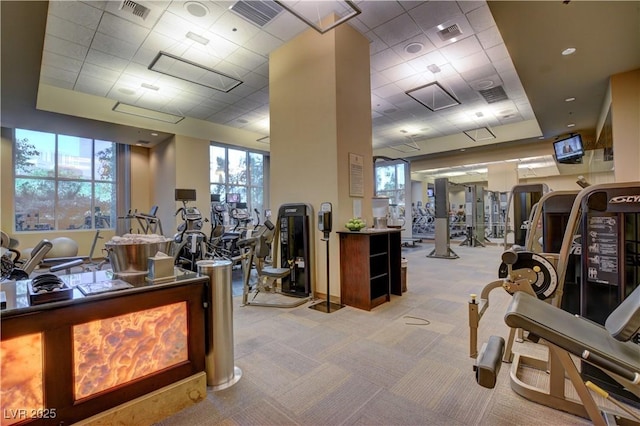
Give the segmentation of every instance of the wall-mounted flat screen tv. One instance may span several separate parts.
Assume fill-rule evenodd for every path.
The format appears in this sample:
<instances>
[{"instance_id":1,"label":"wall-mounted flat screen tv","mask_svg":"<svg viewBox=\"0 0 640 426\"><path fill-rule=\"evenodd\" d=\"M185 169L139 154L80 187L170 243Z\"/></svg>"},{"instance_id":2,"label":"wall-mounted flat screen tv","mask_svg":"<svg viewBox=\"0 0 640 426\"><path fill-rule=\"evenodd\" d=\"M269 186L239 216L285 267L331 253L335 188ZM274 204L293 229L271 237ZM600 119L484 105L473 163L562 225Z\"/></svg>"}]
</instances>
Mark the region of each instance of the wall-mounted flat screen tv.
<instances>
[{"instance_id":1,"label":"wall-mounted flat screen tv","mask_svg":"<svg viewBox=\"0 0 640 426\"><path fill-rule=\"evenodd\" d=\"M584 150L581 137L578 133L569 137L555 141L553 144L555 156L558 163L579 163L584 155Z\"/></svg>"}]
</instances>

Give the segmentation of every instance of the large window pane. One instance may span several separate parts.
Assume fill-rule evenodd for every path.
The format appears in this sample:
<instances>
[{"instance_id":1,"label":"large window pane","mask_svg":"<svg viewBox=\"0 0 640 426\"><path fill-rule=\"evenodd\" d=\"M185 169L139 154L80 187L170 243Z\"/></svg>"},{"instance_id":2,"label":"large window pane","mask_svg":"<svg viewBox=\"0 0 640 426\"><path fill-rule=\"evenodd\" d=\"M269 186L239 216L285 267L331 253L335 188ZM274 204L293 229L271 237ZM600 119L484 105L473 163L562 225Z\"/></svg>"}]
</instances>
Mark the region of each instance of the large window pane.
<instances>
[{"instance_id":1,"label":"large window pane","mask_svg":"<svg viewBox=\"0 0 640 426\"><path fill-rule=\"evenodd\" d=\"M15 130L14 152L15 193L14 204L16 231L54 230L106 228L115 227L117 217L116 180L116 143L112 142L66 135L59 135L20 129Z\"/></svg>"},{"instance_id":2,"label":"large window pane","mask_svg":"<svg viewBox=\"0 0 640 426\"><path fill-rule=\"evenodd\" d=\"M220 195L220 202L224 203L226 199L226 196L225 185L221 184L211 184L210 187L210 193L212 194L216 194Z\"/></svg>"},{"instance_id":3,"label":"large window pane","mask_svg":"<svg viewBox=\"0 0 640 426\"><path fill-rule=\"evenodd\" d=\"M251 187L250 195L251 193L250 203L252 210L257 209L260 214L261 222L264 221L264 212L263 191L263 187Z\"/></svg>"},{"instance_id":4,"label":"large window pane","mask_svg":"<svg viewBox=\"0 0 640 426\"><path fill-rule=\"evenodd\" d=\"M249 153L250 171L250 182L251 186L262 186L264 181L263 176L264 173L263 168L263 155L255 153Z\"/></svg>"},{"instance_id":5,"label":"large window pane","mask_svg":"<svg viewBox=\"0 0 640 426\"><path fill-rule=\"evenodd\" d=\"M224 184L226 181L226 152L225 148L221 147L211 146L210 149L210 183L219 183Z\"/></svg>"},{"instance_id":6,"label":"large window pane","mask_svg":"<svg viewBox=\"0 0 640 426\"><path fill-rule=\"evenodd\" d=\"M246 151L230 149L228 151L228 183L237 185L240 184L242 185L247 184L247 155Z\"/></svg>"},{"instance_id":7,"label":"large window pane","mask_svg":"<svg viewBox=\"0 0 640 426\"><path fill-rule=\"evenodd\" d=\"M395 166L377 166L376 169L376 187L377 191L390 190L396 189L396 181Z\"/></svg>"},{"instance_id":8,"label":"large window pane","mask_svg":"<svg viewBox=\"0 0 640 426\"><path fill-rule=\"evenodd\" d=\"M238 194L239 196L239 202L241 202L248 203L247 196L247 188L244 186L229 186L227 195L229 196L232 194Z\"/></svg>"},{"instance_id":9,"label":"large window pane","mask_svg":"<svg viewBox=\"0 0 640 426\"><path fill-rule=\"evenodd\" d=\"M16 178L15 187L15 200L16 230L21 231L44 230L54 229L54 203L51 201L55 199L55 181L42 179L30 179Z\"/></svg>"},{"instance_id":10,"label":"large window pane","mask_svg":"<svg viewBox=\"0 0 640 426\"><path fill-rule=\"evenodd\" d=\"M95 170L94 179L98 181L108 181L112 182L116 180L115 174L116 170L116 161L115 154L116 144L112 142L96 140L95 143L95 159L94 157Z\"/></svg>"},{"instance_id":11,"label":"large window pane","mask_svg":"<svg viewBox=\"0 0 640 426\"><path fill-rule=\"evenodd\" d=\"M58 162L58 177L63 178L82 179L91 180L92 174L93 140L89 139L63 135L59 135L58 140L58 152L57 156Z\"/></svg>"},{"instance_id":12,"label":"large window pane","mask_svg":"<svg viewBox=\"0 0 640 426\"><path fill-rule=\"evenodd\" d=\"M49 177L54 177L55 171L55 134L17 129L15 135L14 163L16 176Z\"/></svg>"},{"instance_id":13,"label":"large window pane","mask_svg":"<svg viewBox=\"0 0 640 426\"><path fill-rule=\"evenodd\" d=\"M78 229L85 228L92 229L91 208L91 182L73 181L60 181L58 185L58 193L56 214L57 218L57 229Z\"/></svg>"},{"instance_id":14,"label":"large window pane","mask_svg":"<svg viewBox=\"0 0 640 426\"><path fill-rule=\"evenodd\" d=\"M110 228L115 225L117 218L117 199L116 192L117 188L115 183L95 183L94 192L94 227L98 229L106 228Z\"/></svg>"}]
</instances>

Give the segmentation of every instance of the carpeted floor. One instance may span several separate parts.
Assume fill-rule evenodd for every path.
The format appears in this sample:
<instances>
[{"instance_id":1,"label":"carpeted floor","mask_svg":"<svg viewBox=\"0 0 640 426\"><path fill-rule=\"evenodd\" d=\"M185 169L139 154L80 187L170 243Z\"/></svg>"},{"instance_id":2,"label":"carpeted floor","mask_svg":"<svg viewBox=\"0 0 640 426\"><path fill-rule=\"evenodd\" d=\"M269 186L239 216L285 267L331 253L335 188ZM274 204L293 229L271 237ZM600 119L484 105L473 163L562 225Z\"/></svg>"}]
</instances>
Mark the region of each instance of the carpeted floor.
<instances>
[{"instance_id":1,"label":"carpeted floor","mask_svg":"<svg viewBox=\"0 0 640 426\"><path fill-rule=\"evenodd\" d=\"M450 246L460 257L454 260L426 258L433 248L432 244L424 243L412 248L403 248L403 256L407 258L407 292L369 312L349 307L328 314L308 308L310 302L292 309L240 306L241 296L234 296L235 361L244 374L237 384L223 391L209 391L206 400L162 421L161 425L443 425L588 425L589 421L533 403L515 394L510 388L508 378L509 364L503 364L496 387L490 391L476 384L472 367L475 361L469 357L468 300L470 293L479 293L483 286L496 279L502 248L496 245L484 247ZM509 336L502 317L511 297L499 288L491 293L491 305L480 323L479 346L492 334ZM515 344L514 350L525 350L530 343Z\"/></svg>"}]
</instances>

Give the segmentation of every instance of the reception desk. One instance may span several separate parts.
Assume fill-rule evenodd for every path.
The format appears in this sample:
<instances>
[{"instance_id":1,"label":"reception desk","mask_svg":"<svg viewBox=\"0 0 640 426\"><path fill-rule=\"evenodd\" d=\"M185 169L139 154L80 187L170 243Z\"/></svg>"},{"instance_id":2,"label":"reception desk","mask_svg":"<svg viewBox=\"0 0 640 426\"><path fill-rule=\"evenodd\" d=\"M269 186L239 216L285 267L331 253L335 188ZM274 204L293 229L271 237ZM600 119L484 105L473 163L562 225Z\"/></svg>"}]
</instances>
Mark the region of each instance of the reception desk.
<instances>
[{"instance_id":1,"label":"reception desk","mask_svg":"<svg viewBox=\"0 0 640 426\"><path fill-rule=\"evenodd\" d=\"M19 423L38 424L71 424L134 401L143 400L144 396L200 375L203 384L186 393L195 402L206 397L204 313L203 299L208 278L189 271L177 269L175 276L163 284L146 282L144 275L114 276L109 270L67 275L61 277L70 290L68 299L30 306L29 280L0 283L7 299L7 306L0 314L1 325L0 354L2 359L0 392L1 410L0 424L7 425ZM79 290L80 286L98 282L111 282L116 279L129 283L132 287L103 293L86 295ZM118 422L130 423L121 413ZM139 408L136 413L138 420L142 412Z\"/></svg>"}]
</instances>

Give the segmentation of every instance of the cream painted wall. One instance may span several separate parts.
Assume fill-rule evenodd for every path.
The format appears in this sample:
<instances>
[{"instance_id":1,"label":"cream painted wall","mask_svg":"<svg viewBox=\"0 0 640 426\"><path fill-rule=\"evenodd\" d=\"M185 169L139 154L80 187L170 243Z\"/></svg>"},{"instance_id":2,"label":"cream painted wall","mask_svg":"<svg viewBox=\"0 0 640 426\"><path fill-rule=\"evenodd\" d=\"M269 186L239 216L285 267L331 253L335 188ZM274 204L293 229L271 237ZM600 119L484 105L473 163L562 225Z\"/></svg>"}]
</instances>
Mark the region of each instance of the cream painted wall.
<instances>
[{"instance_id":1,"label":"cream painted wall","mask_svg":"<svg viewBox=\"0 0 640 426\"><path fill-rule=\"evenodd\" d=\"M149 148L135 146L131 146L130 153L130 174L131 184L130 188L131 208L139 212L148 213L152 205L151 193L150 152ZM135 227L135 221L130 224Z\"/></svg>"},{"instance_id":2,"label":"cream painted wall","mask_svg":"<svg viewBox=\"0 0 640 426\"><path fill-rule=\"evenodd\" d=\"M640 181L640 69L629 72L615 75L610 78L611 92L612 132L613 138L615 178L617 182Z\"/></svg>"},{"instance_id":3,"label":"cream painted wall","mask_svg":"<svg viewBox=\"0 0 640 426\"><path fill-rule=\"evenodd\" d=\"M488 165L488 180L487 189L492 191L501 192L510 192L514 185L518 184L517 162L509 162L507 163L497 163Z\"/></svg>"},{"instance_id":4,"label":"cream painted wall","mask_svg":"<svg viewBox=\"0 0 640 426\"><path fill-rule=\"evenodd\" d=\"M174 215L175 211L172 207L175 206L174 195L174 191L176 187L176 168L175 137L174 137L151 148L149 157L150 165L150 174L153 178L150 186L151 198L159 207L157 214L161 222L163 229L163 235L168 236L173 235L176 229L176 223Z\"/></svg>"},{"instance_id":5,"label":"cream painted wall","mask_svg":"<svg viewBox=\"0 0 640 426\"><path fill-rule=\"evenodd\" d=\"M325 244L316 230L316 215L322 202L331 202L333 207L334 230L342 230L345 222L352 216L353 200L349 195L349 152L364 157L364 198L359 198L365 218L371 223L371 197L373 193L373 171L371 129L369 68L369 41L348 25L342 25L323 36L313 30L308 30L272 53L270 59L271 178L270 193L270 204L275 213L283 203L308 203L314 208L311 226L314 230L311 259L314 291L324 294L326 290ZM330 272L331 294L335 299L340 293L340 269L339 238L334 232L330 239Z\"/></svg>"}]
</instances>

